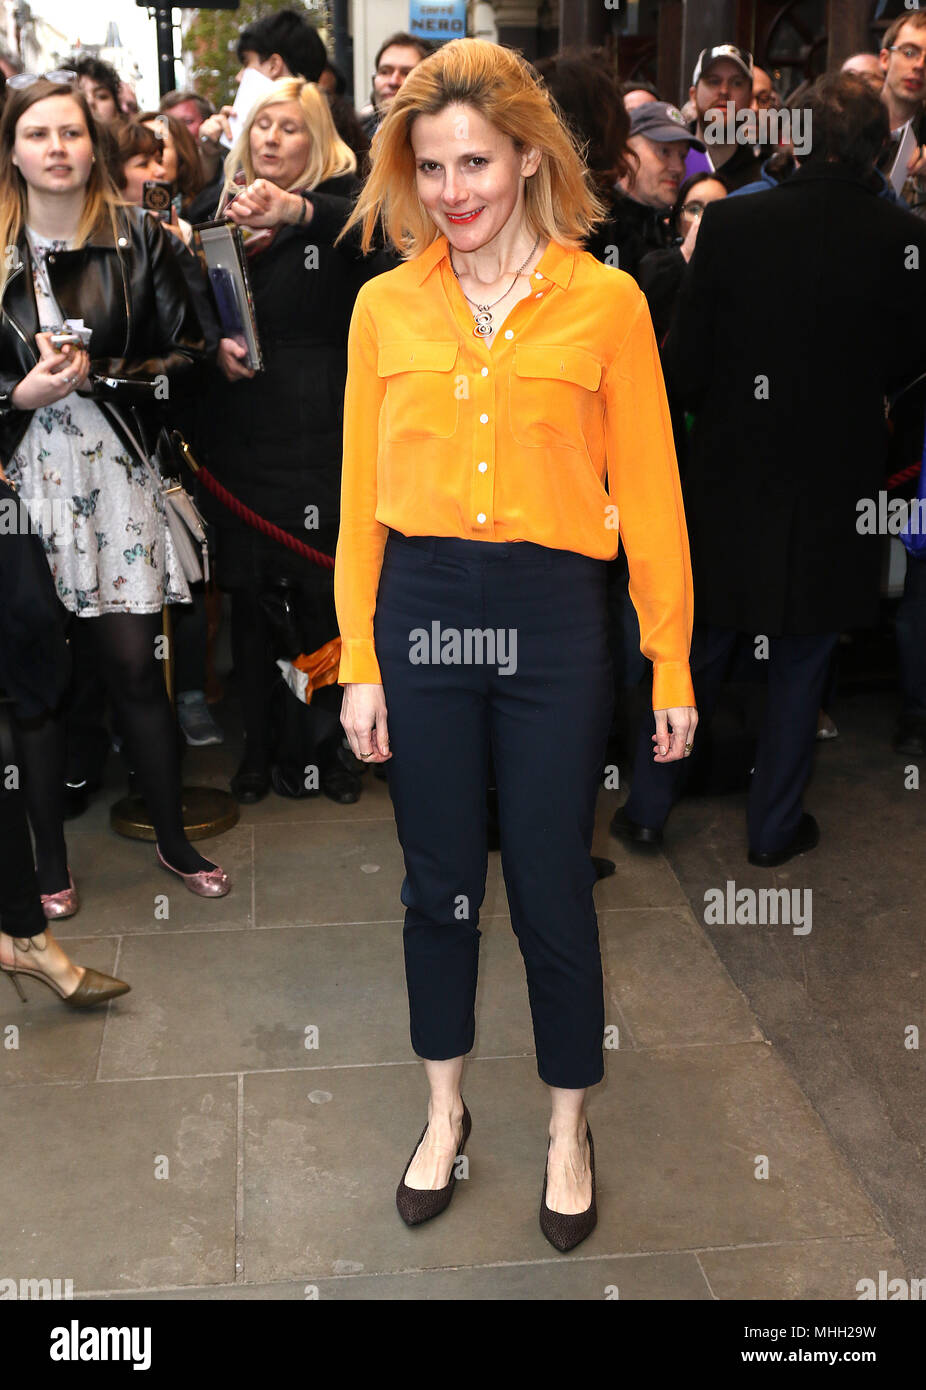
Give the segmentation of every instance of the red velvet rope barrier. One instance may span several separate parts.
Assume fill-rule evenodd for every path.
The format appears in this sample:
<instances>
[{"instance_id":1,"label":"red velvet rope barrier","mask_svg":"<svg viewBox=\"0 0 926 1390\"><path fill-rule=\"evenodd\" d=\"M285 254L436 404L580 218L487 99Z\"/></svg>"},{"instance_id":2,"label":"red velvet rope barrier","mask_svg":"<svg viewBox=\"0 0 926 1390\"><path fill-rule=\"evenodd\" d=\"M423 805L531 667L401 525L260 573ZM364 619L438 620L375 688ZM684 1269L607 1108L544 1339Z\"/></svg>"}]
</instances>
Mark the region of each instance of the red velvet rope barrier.
<instances>
[{"instance_id":1,"label":"red velvet rope barrier","mask_svg":"<svg viewBox=\"0 0 926 1390\"><path fill-rule=\"evenodd\" d=\"M908 480L918 475L921 470L921 462L917 462L891 476L887 481L885 490L889 491L903 482Z\"/></svg>"},{"instance_id":2,"label":"red velvet rope barrier","mask_svg":"<svg viewBox=\"0 0 926 1390\"><path fill-rule=\"evenodd\" d=\"M212 476L206 467L200 465L195 476L230 510L248 524L273 539L286 546L312 563L327 569L334 570L334 558L309 546L296 537L265 519L250 509L232 494Z\"/></svg>"},{"instance_id":3,"label":"red velvet rope barrier","mask_svg":"<svg viewBox=\"0 0 926 1390\"><path fill-rule=\"evenodd\" d=\"M307 545L299 539L260 516L245 505L218 482L204 466L199 466L196 475L210 492L235 514L247 523L320 567L334 570L334 558ZM886 492L917 475L921 469L921 463L917 462L891 476L886 482Z\"/></svg>"}]
</instances>

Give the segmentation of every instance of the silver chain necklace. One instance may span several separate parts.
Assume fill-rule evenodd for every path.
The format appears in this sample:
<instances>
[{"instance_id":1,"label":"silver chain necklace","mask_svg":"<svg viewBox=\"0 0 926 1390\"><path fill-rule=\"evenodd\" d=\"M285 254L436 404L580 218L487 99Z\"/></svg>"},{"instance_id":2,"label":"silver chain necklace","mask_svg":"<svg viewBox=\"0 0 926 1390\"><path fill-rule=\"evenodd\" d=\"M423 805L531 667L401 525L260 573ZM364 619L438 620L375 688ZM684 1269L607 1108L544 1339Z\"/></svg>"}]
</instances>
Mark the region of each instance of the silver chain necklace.
<instances>
[{"instance_id":1,"label":"silver chain necklace","mask_svg":"<svg viewBox=\"0 0 926 1390\"><path fill-rule=\"evenodd\" d=\"M501 297L489 304L479 304L467 296L460 285L461 290L468 303L475 306L476 312L474 316L475 320L474 336L483 337L491 335L494 331L491 310L509 294L516 284L518 279L534 255L540 240L539 232L528 256L516 273L513 282ZM460 277L453 263L451 250L449 256L451 267L458 281Z\"/></svg>"}]
</instances>

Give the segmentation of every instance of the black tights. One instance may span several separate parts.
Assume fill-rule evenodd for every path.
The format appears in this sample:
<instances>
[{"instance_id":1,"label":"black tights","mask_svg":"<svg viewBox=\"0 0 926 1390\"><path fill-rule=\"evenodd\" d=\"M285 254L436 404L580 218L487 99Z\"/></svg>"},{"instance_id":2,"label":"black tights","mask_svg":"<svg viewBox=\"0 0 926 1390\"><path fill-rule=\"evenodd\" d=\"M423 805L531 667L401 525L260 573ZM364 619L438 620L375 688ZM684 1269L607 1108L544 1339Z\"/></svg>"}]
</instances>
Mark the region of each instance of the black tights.
<instances>
[{"instance_id":1,"label":"black tights","mask_svg":"<svg viewBox=\"0 0 926 1390\"><path fill-rule=\"evenodd\" d=\"M193 873L212 866L187 841L182 824L180 766L175 720L166 691L162 661L157 660L155 643L162 630L161 614L111 614L74 620L86 624L96 662L105 679L127 752L157 835L157 843L166 861L183 873ZM65 778L65 722L60 713L39 720L17 721L16 730L24 773L23 788L34 839L40 893L56 892L68 886L67 855L63 824L63 785Z\"/></svg>"}]
</instances>

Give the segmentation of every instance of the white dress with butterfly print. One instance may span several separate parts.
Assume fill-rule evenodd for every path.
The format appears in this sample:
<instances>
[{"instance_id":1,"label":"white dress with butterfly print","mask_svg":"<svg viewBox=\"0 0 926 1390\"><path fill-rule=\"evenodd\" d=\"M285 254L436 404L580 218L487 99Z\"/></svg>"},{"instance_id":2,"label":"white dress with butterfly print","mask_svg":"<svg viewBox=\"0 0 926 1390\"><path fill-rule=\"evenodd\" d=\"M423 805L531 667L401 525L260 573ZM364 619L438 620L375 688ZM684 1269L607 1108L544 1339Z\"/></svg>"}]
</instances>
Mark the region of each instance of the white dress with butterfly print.
<instances>
[{"instance_id":1,"label":"white dress with butterfly print","mask_svg":"<svg viewBox=\"0 0 926 1390\"><path fill-rule=\"evenodd\" d=\"M8 477L15 484L42 539L61 603L73 613L89 618L115 612L155 613L166 603L190 602L190 592L167 530L162 499L148 468L125 448L104 414L92 401L73 392L58 403L36 409L21 443L5 469ZM62 321L44 271L44 257L49 251L67 249L68 242L40 238L27 227L33 262L38 319L42 329L60 326Z\"/></svg>"}]
</instances>

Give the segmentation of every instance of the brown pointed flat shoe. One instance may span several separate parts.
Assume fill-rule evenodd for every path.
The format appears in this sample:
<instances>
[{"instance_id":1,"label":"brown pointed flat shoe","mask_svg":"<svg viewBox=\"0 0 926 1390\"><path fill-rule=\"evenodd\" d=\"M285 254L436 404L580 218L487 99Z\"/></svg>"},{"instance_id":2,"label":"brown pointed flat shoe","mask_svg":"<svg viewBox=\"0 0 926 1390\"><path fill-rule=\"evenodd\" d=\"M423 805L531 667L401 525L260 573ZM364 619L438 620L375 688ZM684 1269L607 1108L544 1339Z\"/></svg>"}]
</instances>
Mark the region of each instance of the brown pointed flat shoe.
<instances>
[{"instance_id":1,"label":"brown pointed flat shoe","mask_svg":"<svg viewBox=\"0 0 926 1390\"><path fill-rule=\"evenodd\" d=\"M407 1163L396 1192L396 1205L402 1220L409 1226L418 1225L442 1213L449 1206L458 1180L454 1171L447 1185L438 1189L414 1189L406 1186L404 1179L427 1132L428 1125L426 1125ZM464 1102L461 1140L456 1158L461 1156L471 1130L471 1116Z\"/></svg>"}]
</instances>

